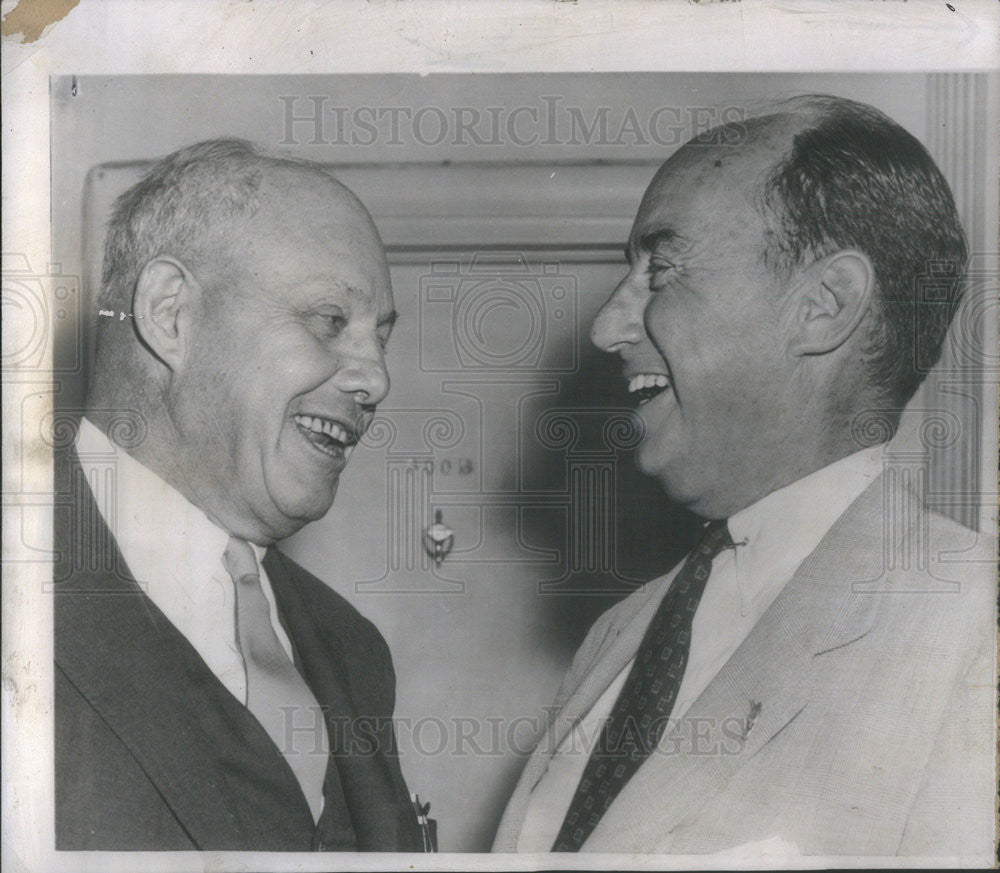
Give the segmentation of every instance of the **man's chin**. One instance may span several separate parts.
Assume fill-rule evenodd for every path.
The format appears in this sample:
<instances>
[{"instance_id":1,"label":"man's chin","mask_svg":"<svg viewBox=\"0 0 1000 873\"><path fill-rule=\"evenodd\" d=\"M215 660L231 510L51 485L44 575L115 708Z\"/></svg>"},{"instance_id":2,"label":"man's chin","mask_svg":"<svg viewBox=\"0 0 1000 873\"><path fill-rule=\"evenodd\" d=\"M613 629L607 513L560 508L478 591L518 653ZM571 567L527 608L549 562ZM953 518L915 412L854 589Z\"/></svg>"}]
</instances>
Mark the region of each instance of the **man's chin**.
<instances>
[{"instance_id":1,"label":"man's chin","mask_svg":"<svg viewBox=\"0 0 1000 873\"><path fill-rule=\"evenodd\" d=\"M653 446L644 441L638 448L634 456L636 468L645 475L664 481L670 477L671 470L675 469L678 463L676 458L667 455L663 450Z\"/></svg>"},{"instance_id":2,"label":"man's chin","mask_svg":"<svg viewBox=\"0 0 1000 873\"><path fill-rule=\"evenodd\" d=\"M306 525L322 518L328 513L333 503L339 483L339 478L321 492L315 485L307 491L283 494L274 498L273 502L278 515L273 526L282 532L278 539L290 536Z\"/></svg>"},{"instance_id":3,"label":"man's chin","mask_svg":"<svg viewBox=\"0 0 1000 873\"><path fill-rule=\"evenodd\" d=\"M682 504L691 496L685 492L690 489L685 487L685 473L690 473L690 466L685 464L684 460L674 457L666 458L662 452L656 453L641 446L635 457L635 465L639 472L655 480L668 498L672 501Z\"/></svg>"}]
</instances>

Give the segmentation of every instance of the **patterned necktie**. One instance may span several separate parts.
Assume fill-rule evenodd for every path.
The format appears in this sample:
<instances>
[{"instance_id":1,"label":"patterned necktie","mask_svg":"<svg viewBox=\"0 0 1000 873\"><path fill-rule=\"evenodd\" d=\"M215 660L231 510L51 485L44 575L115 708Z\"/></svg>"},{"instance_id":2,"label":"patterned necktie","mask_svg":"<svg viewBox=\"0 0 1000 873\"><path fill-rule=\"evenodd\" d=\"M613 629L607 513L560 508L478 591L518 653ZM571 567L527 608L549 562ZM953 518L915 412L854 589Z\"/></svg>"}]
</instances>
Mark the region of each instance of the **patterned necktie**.
<instances>
[{"instance_id":1,"label":"patterned necktie","mask_svg":"<svg viewBox=\"0 0 1000 873\"><path fill-rule=\"evenodd\" d=\"M638 650L632 668L588 762L553 847L554 852L578 851L623 787L656 747L665 729L682 681L689 652L693 618L711 571L713 558L733 543L725 521L714 521L707 524L699 543L688 557L657 610Z\"/></svg>"},{"instance_id":2,"label":"patterned necktie","mask_svg":"<svg viewBox=\"0 0 1000 873\"><path fill-rule=\"evenodd\" d=\"M299 783L311 810L314 821L318 821L323 805L323 786L328 759L328 740L325 725L316 699L283 648L271 622L269 605L262 589L255 553L247 542L234 536L230 538L222 561L235 584L237 642L245 663L247 683L247 707L278 747Z\"/></svg>"}]
</instances>

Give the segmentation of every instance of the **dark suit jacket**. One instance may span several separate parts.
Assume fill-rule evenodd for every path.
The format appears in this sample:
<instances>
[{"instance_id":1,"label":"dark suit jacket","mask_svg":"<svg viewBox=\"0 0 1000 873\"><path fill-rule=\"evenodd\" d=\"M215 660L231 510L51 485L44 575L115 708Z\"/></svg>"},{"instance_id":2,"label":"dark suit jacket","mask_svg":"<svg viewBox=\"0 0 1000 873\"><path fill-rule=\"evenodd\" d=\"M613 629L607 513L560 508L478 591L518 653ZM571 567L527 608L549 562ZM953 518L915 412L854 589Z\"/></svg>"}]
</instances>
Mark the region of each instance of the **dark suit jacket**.
<instances>
[{"instance_id":1,"label":"dark suit jacket","mask_svg":"<svg viewBox=\"0 0 1000 873\"><path fill-rule=\"evenodd\" d=\"M343 850L422 851L422 841L395 753L391 716L394 705L394 673L388 647L376 628L330 588L272 547L264 559L283 625L293 644L296 664L326 714L331 750L324 787L325 808L317 826L291 769L262 727L216 678L197 653L138 586L101 517L74 455L56 457L55 700L56 849L63 850Z\"/></svg>"}]
</instances>

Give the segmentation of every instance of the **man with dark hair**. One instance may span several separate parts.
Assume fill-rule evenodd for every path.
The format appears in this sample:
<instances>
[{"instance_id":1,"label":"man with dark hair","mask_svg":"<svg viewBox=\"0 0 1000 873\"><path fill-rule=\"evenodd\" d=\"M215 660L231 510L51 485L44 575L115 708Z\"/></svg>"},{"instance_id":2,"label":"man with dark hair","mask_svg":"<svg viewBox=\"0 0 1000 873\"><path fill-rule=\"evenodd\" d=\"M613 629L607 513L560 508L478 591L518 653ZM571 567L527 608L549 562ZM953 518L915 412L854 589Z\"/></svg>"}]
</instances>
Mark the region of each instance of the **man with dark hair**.
<instances>
[{"instance_id":1,"label":"man with dark hair","mask_svg":"<svg viewBox=\"0 0 1000 873\"><path fill-rule=\"evenodd\" d=\"M547 732L526 766L498 830L495 850L700 853L736 850L744 857L809 854L982 856L993 849L992 702L996 592L993 543L927 509L905 463L886 446L905 404L939 354L960 293L967 248L949 188L923 147L898 125L871 107L832 97L804 97L742 124L717 129L684 145L661 167L643 197L627 247L629 271L593 322L592 340L618 357L644 433L636 461L675 500L706 520L703 536L683 564L608 611L591 629L561 687ZM920 279L930 272L953 279L950 298L931 312L917 311Z\"/></svg>"},{"instance_id":2,"label":"man with dark hair","mask_svg":"<svg viewBox=\"0 0 1000 873\"><path fill-rule=\"evenodd\" d=\"M95 363L74 447L56 457L57 482L74 497L73 512L58 518L55 610L56 848L63 850L422 850L422 838L393 747L394 674L389 651L379 632L338 594L275 549L273 544L328 512L341 472L390 385L383 356L395 316L387 263L376 228L361 202L317 165L266 156L244 141L219 139L185 148L165 158L117 201L108 232L98 308L116 316L99 318Z\"/></svg>"}]
</instances>

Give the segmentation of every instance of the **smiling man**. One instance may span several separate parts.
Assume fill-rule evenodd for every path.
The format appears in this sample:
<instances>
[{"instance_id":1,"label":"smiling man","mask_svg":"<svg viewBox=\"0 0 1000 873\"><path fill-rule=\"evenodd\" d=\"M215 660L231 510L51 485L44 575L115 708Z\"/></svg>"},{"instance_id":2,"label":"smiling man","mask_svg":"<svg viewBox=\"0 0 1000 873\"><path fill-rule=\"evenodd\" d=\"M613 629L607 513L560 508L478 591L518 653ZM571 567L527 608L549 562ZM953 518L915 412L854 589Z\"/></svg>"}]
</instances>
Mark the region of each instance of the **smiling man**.
<instances>
[{"instance_id":1,"label":"smiling man","mask_svg":"<svg viewBox=\"0 0 1000 873\"><path fill-rule=\"evenodd\" d=\"M241 140L218 140L187 147L162 160L117 201L107 235L99 307L130 316L100 320L88 402L73 451L57 455L57 480L74 495L73 513L58 518L55 613L56 845L62 850L422 850L421 836L393 748L394 674L387 646L378 631L330 588L276 550L274 544L329 511L344 467L390 385L383 356L395 316L387 263L376 228L360 201L315 164L268 157Z\"/></svg>"},{"instance_id":2,"label":"smiling man","mask_svg":"<svg viewBox=\"0 0 1000 873\"><path fill-rule=\"evenodd\" d=\"M644 430L636 461L672 498L706 520L701 540L682 564L610 610L592 628L563 683L547 733L527 764L496 835L496 850L702 853L735 850L742 859L807 854L988 856L993 850L992 703L996 590L993 543L925 508L921 495L885 445L904 407L940 351L958 299L967 250L950 190L921 144L871 107L832 97L804 97L741 125L718 128L684 146L661 167L644 195L627 245L628 272L595 319L591 339L617 358ZM934 269L951 287L944 304L917 307L921 279Z\"/></svg>"}]
</instances>

